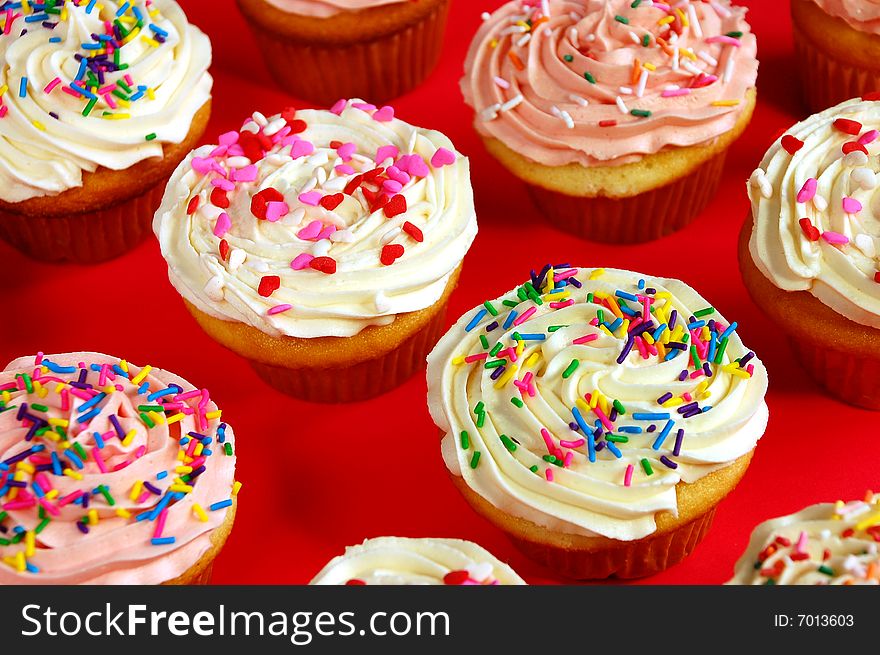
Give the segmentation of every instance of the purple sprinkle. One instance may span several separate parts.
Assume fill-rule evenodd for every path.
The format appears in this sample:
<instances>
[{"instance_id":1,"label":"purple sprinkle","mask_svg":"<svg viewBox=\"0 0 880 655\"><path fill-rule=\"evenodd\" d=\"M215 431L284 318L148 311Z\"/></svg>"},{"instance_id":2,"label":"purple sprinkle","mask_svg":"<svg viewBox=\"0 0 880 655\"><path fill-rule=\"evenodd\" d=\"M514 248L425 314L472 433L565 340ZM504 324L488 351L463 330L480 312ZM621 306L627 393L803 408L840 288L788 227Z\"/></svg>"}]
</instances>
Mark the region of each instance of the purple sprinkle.
<instances>
[{"instance_id":1,"label":"purple sprinkle","mask_svg":"<svg viewBox=\"0 0 880 655\"><path fill-rule=\"evenodd\" d=\"M677 408L677 412L681 414L685 414L695 408L698 408L698 403L696 401L683 405Z\"/></svg>"},{"instance_id":2,"label":"purple sprinkle","mask_svg":"<svg viewBox=\"0 0 880 655\"><path fill-rule=\"evenodd\" d=\"M613 423L617 420L618 416L618 411L616 407L612 407L612 409L609 414L608 417L610 422Z\"/></svg>"},{"instance_id":3,"label":"purple sprinkle","mask_svg":"<svg viewBox=\"0 0 880 655\"><path fill-rule=\"evenodd\" d=\"M667 456L664 455L660 457L660 461L666 466L671 469L677 469L678 465L677 463L669 459Z\"/></svg>"},{"instance_id":4,"label":"purple sprinkle","mask_svg":"<svg viewBox=\"0 0 880 655\"><path fill-rule=\"evenodd\" d=\"M687 413L683 414L683 418L687 419L700 414L703 413L701 409L697 407L688 411Z\"/></svg>"},{"instance_id":5,"label":"purple sprinkle","mask_svg":"<svg viewBox=\"0 0 880 655\"><path fill-rule=\"evenodd\" d=\"M616 360L618 364L622 364L631 351L634 345L634 338L632 334L630 334L621 352Z\"/></svg>"},{"instance_id":6,"label":"purple sprinkle","mask_svg":"<svg viewBox=\"0 0 880 655\"><path fill-rule=\"evenodd\" d=\"M671 313L669 318L668 327L670 331L674 329L676 324L678 313L677 315L677 310L673 309Z\"/></svg>"},{"instance_id":7,"label":"purple sprinkle","mask_svg":"<svg viewBox=\"0 0 880 655\"><path fill-rule=\"evenodd\" d=\"M656 425L654 424L652 424L647 427L646 432L651 433L655 431L656 429Z\"/></svg>"},{"instance_id":8,"label":"purple sprinkle","mask_svg":"<svg viewBox=\"0 0 880 655\"><path fill-rule=\"evenodd\" d=\"M500 367L496 368L490 376L491 380L497 380L503 373L506 369L505 365Z\"/></svg>"},{"instance_id":9,"label":"purple sprinkle","mask_svg":"<svg viewBox=\"0 0 880 655\"><path fill-rule=\"evenodd\" d=\"M604 448L606 444L607 443L603 440L604 441L598 441L595 445L595 449L594 447L595 452L601 452Z\"/></svg>"},{"instance_id":10,"label":"purple sprinkle","mask_svg":"<svg viewBox=\"0 0 880 655\"><path fill-rule=\"evenodd\" d=\"M669 400L674 396L671 392L667 392L657 399L657 403L661 405Z\"/></svg>"},{"instance_id":11,"label":"purple sprinkle","mask_svg":"<svg viewBox=\"0 0 880 655\"><path fill-rule=\"evenodd\" d=\"M19 407L16 418L17 421L21 421L25 415L27 411L28 405L25 401Z\"/></svg>"},{"instance_id":12,"label":"purple sprinkle","mask_svg":"<svg viewBox=\"0 0 880 655\"><path fill-rule=\"evenodd\" d=\"M109 420L113 426L120 440L124 439L125 433L122 428L120 424L116 415L112 413L109 417Z\"/></svg>"},{"instance_id":13,"label":"purple sprinkle","mask_svg":"<svg viewBox=\"0 0 880 655\"><path fill-rule=\"evenodd\" d=\"M489 324L485 327L486 332L490 332L499 327L499 324L497 320Z\"/></svg>"},{"instance_id":14,"label":"purple sprinkle","mask_svg":"<svg viewBox=\"0 0 880 655\"><path fill-rule=\"evenodd\" d=\"M155 486L149 482L143 482L143 486L154 495L162 495L162 491Z\"/></svg>"},{"instance_id":15,"label":"purple sprinkle","mask_svg":"<svg viewBox=\"0 0 880 655\"><path fill-rule=\"evenodd\" d=\"M77 521L76 524L81 533L86 534L90 533L89 532L89 528L81 521Z\"/></svg>"},{"instance_id":16,"label":"purple sprinkle","mask_svg":"<svg viewBox=\"0 0 880 655\"><path fill-rule=\"evenodd\" d=\"M674 456L680 456L681 449L684 433L684 429L679 429L677 432L673 453Z\"/></svg>"},{"instance_id":17,"label":"purple sprinkle","mask_svg":"<svg viewBox=\"0 0 880 655\"><path fill-rule=\"evenodd\" d=\"M683 381L687 378L688 374L687 370L682 370L678 377L678 381Z\"/></svg>"},{"instance_id":18,"label":"purple sprinkle","mask_svg":"<svg viewBox=\"0 0 880 655\"><path fill-rule=\"evenodd\" d=\"M574 277L571 277L566 279L567 283L579 289L582 287L582 283L579 281Z\"/></svg>"},{"instance_id":19,"label":"purple sprinkle","mask_svg":"<svg viewBox=\"0 0 880 655\"><path fill-rule=\"evenodd\" d=\"M15 464L25 459L33 453L33 447L24 451L5 460L3 463L8 465Z\"/></svg>"},{"instance_id":20,"label":"purple sprinkle","mask_svg":"<svg viewBox=\"0 0 880 655\"><path fill-rule=\"evenodd\" d=\"M570 422L569 425L570 429L575 432L578 432L580 428L576 422Z\"/></svg>"},{"instance_id":21,"label":"purple sprinkle","mask_svg":"<svg viewBox=\"0 0 880 655\"><path fill-rule=\"evenodd\" d=\"M712 377L713 375L710 367L708 362L704 362L703 367L702 367L706 377Z\"/></svg>"},{"instance_id":22,"label":"purple sprinkle","mask_svg":"<svg viewBox=\"0 0 880 655\"><path fill-rule=\"evenodd\" d=\"M754 352L750 351L747 355L743 356L740 360L740 365L743 366L749 362L754 356Z\"/></svg>"}]
</instances>

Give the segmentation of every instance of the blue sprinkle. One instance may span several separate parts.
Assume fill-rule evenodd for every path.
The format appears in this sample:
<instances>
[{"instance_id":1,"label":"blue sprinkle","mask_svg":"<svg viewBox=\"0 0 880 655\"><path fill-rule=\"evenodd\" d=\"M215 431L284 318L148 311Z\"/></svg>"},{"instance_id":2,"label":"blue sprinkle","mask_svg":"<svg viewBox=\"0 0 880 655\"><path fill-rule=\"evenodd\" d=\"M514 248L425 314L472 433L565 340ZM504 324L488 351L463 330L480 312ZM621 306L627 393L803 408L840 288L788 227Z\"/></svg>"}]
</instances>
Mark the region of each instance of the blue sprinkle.
<instances>
[{"instance_id":1,"label":"blue sprinkle","mask_svg":"<svg viewBox=\"0 0 880 655\"><path fill-rule=\"evenodd\" d=\"M45 493L41 486L36 482L33 482L31 486L35 494L39 498L43 498L45 495Z\"/></svg>"},{"instance_id":2,"label":"blue sprinkle","mask_svg":"<svg viewBox=\"0 0 880 655\"><path fill-rule=\"evenodd\" d=\"M647 421L669 420L671 415L667 412L636 412L631 415L634 420Z\"/></svg>"},{"instance_id":3,"label":"blue sprinkle","mask_svg":"<svg viewBox=\"0 0 880 655\"><path fill-rule=\"evenodd\" d=\"M84 465L82 461L78 455L71 449L66 449L64 452L65 456L79 469L83 469Z\"/></svg>"},{"instance_id":4,"label":"blue sprinkle","mask_svg":"<svg viewBox=\"0 0 880 655\"><path fill-rule=\"evenodd\" d=\"M738 326L738 323L735 321L720 335L719 340L723 340L730 337L734 333Z\"/></svg>"},{"instance_id":5,"label":"blue sprinkle","mask_svg":"<svg viewBox=\"0 0 880 655\"><path fill-rule=\"evenodd\" d=\"M165 37L169 36L168 32L154 24L150 24L148 28L158 35Z\"/></svg>"},{"instance_id":6,"label":"blue sprinkle","mask_svg":"<svg viewBox=\"0 0 880 655\"><path fill-rule=\"evenodd\" d=\"M543 341L547 338L545 334L531 333L525 334L520 334L520 340L525 341Z\"/></svg>"},{"instance_id":7,"label":"blue sprinkle","mask_svg":"<svg viewBox=\"0 0 880 655\"><path fill-rule=\"evenodd\" d=\"M621 290L617 290L615 294L618 297L626 299L635 302L639 302L638 298L633 294Z\"/></svg>"},{"instance_id":8,"label":"blue sprinkle","mask_svg":"<svg viewBox=\"0 0 880 655\"><path fill-rule=\"evenodd\" d=\"M39 573L40 569L33 564L29 562L26 562L25 564L27 571L34 574Z\"/></svg>"},{"instance_id":9,"label":"blue sprinkle","mask_svg":"<svg viewBox=\"0 0 880 655\"><path fill-rule=\"evenodd\" d=\"M28 77L22 77L20 81L19 97L25 98L27 94Z\"/></svg>"},{"instance_id":10,"label":"blue sprinkle","mask_svg":"<svg viewBox=\"0 0 880 655\"><path fill-rule=\"evenodd\" d=\"M168 471L162 471L156 474L156 478L157 480L161 480L165 479L168 475Z\"/></svg>"},{"instance_id":11,"label":"blue sprinkle","mask_svg":"<svg viewBox=\"0 0 880 655\"><path fill-rule=\"evenodd\" d=\"M149 389L149 383L148 381L144 381L138 388L137 392L142 395L148 391Z\"/></svg>"},{"instance_id":12,"label":"blue sprinkle","mask_svg":"<svg viewBox=\"0 0 880 655\"><path fill-rule=\"evenodd\" d=\"M465 327L465 331L468 332L475 328L483 319L488 313L486 309L482 309L477 313Z\"/></svg>"},{"instance_id":13,"label":"blue sprinkle","mask_svg":"<svg viewBox=\"0 0 880 655\"><path fill-rule=\"evenodd\" d=\"M151 544L157 546L166 545L170 545L175 543L175 537L165 537L155 538L155 537L151 539Z\"/></svg>"},{"instance_id":14,"label":"blue sprinkle","mask_svg":"<svg viewBox=\"0 0 880 655\"><path fill-rule=\"evenodd\" d=\"M209 511L215 511L229 507L233 504L231 499L221 501L217 502L209 506Z\"/></svg>"},{"instance_id":15,"label":"blue sprinkle","mask_svg":"<svg viewBox=\"0 0 880 655\"><path fill-rule=\"evenodd\" d=\"M704 320L699 320L688 324L687 327L688 330L691 330L704 327L706 325L706 321Z\"/></svg>"},{"instance_id":16,"label":"blue sprinkle","mask_svg":"<svg viewBox=\"0 0 880 655\"><path fill-rule=\"evenodd\" d=\"M643 431L641 427L637 426L623 426L618 428L618 431L624 433L640 434Z\"/></svg>"},{"instance_id":17,"label":"blue sprinkle","mask_svg":"<svg viewBox=\"0 0 880 655\"><path fill-rule=\"evenodd\" d=\"M92 418L97 415L101 412L101 407L96 407L85 414L81 415L76 419L78 423L82 424L88 421Z\"/></svg>"},{"instance_id":18,"label":"blue sprinkle","mask_svg":"<svg viewBox=\"0 0 880 655\"><path fill-rule=\"evenodd\" d=\"M605 445L615 456L618 459L622 457L622 454L618 447L614 443L610 441L605 441Z\"/></svg>"},{"instance_id":19,"label":"blue sprinkle","mask_svg":"<svg viewBox=\"0 0 880 655\"><path fill-rule=\"evenodd\" d=\"M654 442L652 447L656 452L661 448L663 443L669 434L675 422L672 420L668 420L664 427Z\"/></svg>"},{"instance_id":20,"label":"blue sprinkle","mask_svg":"<svg viewBox=\"0 0 880 655\"><path fill-rule=\"evenodd\" d=\"M57 454L58 453L52 452L51 455L53 471L54 475L59 476L63 474L61 464Z\"/></svg>"},{"instance_id":21,"label":"blue sprinkle","mask_svg":"<svg viewBox=\"0 0 880 655\"><path fill-rule=\"evenodd\" d=\"M101 402L108 394L101 392L90 399L81 405L80 406L77 411L79 412L83 412L90 409Z\"/></svg>"},{"instance_id":22,"label":"blue sprinkle","mask_svg":"<svg viewBox=\"0 0 880 655\"><path fill-rule=\"evenodd\" d=\"M93 435L95 442L99 449L103 449L105 447L105 443L103 440L102 436L98 432L94 432Z\"/></svg>"},{"instance_id":23,"label":"blue sprinkle","mask_svg":"<svg viewBox=\"0 0 880 655\"><path fill-rule=\"evenodd\" d=\"M67 367L56 364L46 359L42 359L42 365L46 367L50 371L54 373L65 374L74 373L77 371L77 367L73 366L69 366Z\"/></svg>"},{"instance_id":24,"label":"blue sprinkle","mask_svg":"<svg viewBox=\"0 0 880 655\"><path fill-rule=\"evenodd\" d=\"M509 329L515 320L519 313L515 310L511 310L505 320L502 326L503 329Z\"/></svg>"},{"instance_id":25,"label":"blue sprinkle","mask_svg":"<svg viewBox=\"0 0 880 655\"><path fill-rule=\"evenodd\" d=\"M168 388L156 391L148 395L147 398L148 401L153 401L161 397L168 395L172 395L176 393L176 389L169 387Z\"/></svg>"}]
</instances>

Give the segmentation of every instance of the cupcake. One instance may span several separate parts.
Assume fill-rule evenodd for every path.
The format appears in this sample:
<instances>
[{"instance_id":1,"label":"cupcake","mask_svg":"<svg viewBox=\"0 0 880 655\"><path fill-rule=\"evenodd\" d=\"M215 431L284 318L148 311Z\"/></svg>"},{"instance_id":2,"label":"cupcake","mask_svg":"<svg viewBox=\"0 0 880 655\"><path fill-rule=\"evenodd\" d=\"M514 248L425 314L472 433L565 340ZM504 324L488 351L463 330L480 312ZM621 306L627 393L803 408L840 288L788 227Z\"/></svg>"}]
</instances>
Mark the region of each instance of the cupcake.
<instances>
[{"instance_id":1,"label":"cupcake","mask_svg":"<svg viewBox=\"0 0 880 655\"><path fill-rule=\"evenodd\" d=\"M593 240L619 243L649 241L682 228L699 214L717 190L727 150L748 125L755 104L756 42L745 20L746 10L723 0L714 3L680 2L674 5L626 0L550 0L546 2L518 0L508 2L486 18L469 49L461 86L466 103L476 111L475 126L490 153L507 169L526 182L531 196L548 219L562 229Z\"/></svg>"},{"instance_id":2,"label":"cupcake","mask_svg":"<svg viewBox=\"0 0 880 655\"><path fill-rule=\"evenodd\" d=\"M268 68L279 85L294 96L326 107L341 97L362 97L378 104L404 94L419 85L435 67L440 56L450 0L238 0L238 4L254 33Z\"/></svg>"},{"instance_id":3,"label":"cupcake","mask_svg":"<svg viewBox=\"0 0 880 655\"><path fill-rule=\"evenodd\" d=\"M831 394L853 405L880 411L880 246L880 222L877 217L877 179L871 159L876 159L880 124L880 102L851 100L812 116L790 128L786 134L772 145L751 177L748 187L753 221L745 221L738 249L743 281L757 304L789 337L793 350L812 377Z\"/></svg>"},{"instance_id":4,"label":"cupcake","mask_svg":"<svg viewBox=\"0 0 880 655\"><path fill-rule=\"evenodd\" d=\"M233 430L221 421L221 413L207 392L162 369L136 366L114 357L91 352L16 358L0 375L0 584L138 584L207 584L213 565L233 526L239 484L234 481L235 463Z\"/></svg>"},{"instance_id":5,"label":"cupcake","mask_svg":"<svg viewBox=\"0 0 880 655\"><path fill-rule=\"evenodd\" d=\"M442 433L442 455L454 483L475 510L507 534L524 553L562 575L580 579L648 576L679 562L693 550L709 529L718 503L737 486L767 425L767 374L762 362L740 341L736 322L730 322L684 282L611 269L581 269L562 264L544 267L521 286L466 313L440 341L428 359L428 398L431 415Z\"/></svg>"},{"instance_id":6,"label":"cupcake","mask_svg":"<svg viewBox=\"0 0 880 655\"><path fill-rule=\"evenodd\" d=\"M207 72L212 56L209 38L188 23L182 10L174 0L135 0L122 4L105 0L99 3L77 0L52 9L42 3L0 3L0 12L6 5L5 30L0 30L0 237L32 257L46 261L95 262L115 257L129 250L149 234L150 221L160 201L169 175L202 136L209 118L212 78Z\"/></svg>"},{"instance_id":7,"label":"cupcake","mask_svg":"<svg viewBox=\"0 0 880 655\"><path fill-rule=\"evenodd\" d=\"M880 3L875 0L792 0L791 5L795 48L804 96L811 110L817 112L848 99L880 90Z\"/></svg>"},{"instance_id":8,"label":"cupcake","mask_svg":"<svg viewBox=\"0 0 880 655\"><path fill-rule=\"evenodd\" d=\"M467 161L440 132L418 128L396 119L390 106L378 108L360 101L340 101L329 111L289 109L268 119L256 112L239 131L221 135L219 145L197 149L176 169L153 223L172 282L203 329L218 342L249 360L259 375L277 389L308 400L342 402L372 397L400 384L418 370L442 331L447 300L456 284L461 264L477 230Z\"/></svg>"},{"instance_id":9,"label":"cupcake","mask_svg":"<svg viewBox=\"0 0 880 655\"><path fill-rule=\"evenodd\" d=\"M828 503L813 505L797 513L763 522L754 530L748 548L736 565L735 576L726 584L741 585L880 585L880 556L877 551L880 540L880 495L873 495L869 492L864 501Z\"/></svg>"},{"instance_id":10,"label":"cupcake","mask_svg":"<svg viewBox=\"0 0 880 655\"><path fill-rule=\"evenodd\" d=\"M366 540L362 544L346 548L345 553L331 560L309 584L314 585L521 585L527 584L507 565L503 563L477 544L459 539L446 539L382 537Z\"/></svg>"}]
</instances>

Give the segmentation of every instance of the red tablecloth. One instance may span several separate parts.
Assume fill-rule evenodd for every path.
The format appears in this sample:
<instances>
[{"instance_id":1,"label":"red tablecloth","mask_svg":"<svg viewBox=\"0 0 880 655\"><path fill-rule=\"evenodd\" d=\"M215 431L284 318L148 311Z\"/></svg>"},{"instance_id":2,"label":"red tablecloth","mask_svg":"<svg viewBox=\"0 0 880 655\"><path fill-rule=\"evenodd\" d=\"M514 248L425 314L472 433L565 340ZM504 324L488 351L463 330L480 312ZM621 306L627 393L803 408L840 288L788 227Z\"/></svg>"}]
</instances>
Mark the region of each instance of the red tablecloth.
<instances>
[{"instance_id":1,"label":"red tablecloth","mask_svg":"<svg viewBox=\"0 0 880 655\"><path fill-rule=\"evenodd\" d=\"M132 253L108 264L90 267L45 265L28 259L0 242L0 360L41 351L97 350L171 370L210 390L236 431L242 492L235 529L214 568L214 583L304 583L345 546L381 535L458 537L474 540L508 562L532 584L559 581L519 553L500 532L473 513L451 484L440 456L438 434L426 410L424 375L418 375L402 387L374 401L340 406L312 405L278 394L259 380L246 363L204 336L167 280L167 268L152 238ZM854 409L823 396L794 359L785 340L750 299L741 283L736 257L736 236L748 210L745 182L776 134L807 113L799 100L787 2L751 0L749 17L760 48L759 98L756 116L742 139L732 148L720 192L701 217L685 231L659 242L636 246L606 246L578 240L545 225L520 184L487 155L471 127L471 110L464 105L458 87L465 52L483 11L499 6L501 0L454 0L441 65L419 89L394 103L399 118L446 133L471 160L480 231L451 304L449 321L486 299L521 283L530 268L548 261L568 261L585 266L611 266L686 280L740 327L742 339L762 357L770 372L770 423L742 485L720 506L712 532L689 559L645 583L719 583L728 579L755 523L815 502L862 496L867 488L876 487L880 444L876 414ZM182 0L191 20L211 36L214 46L214 111L207 138L237 127L254 110L270 113L298 102L279 91L268 76L251 35L232 0Z\"/></svg>"}]
</instances>

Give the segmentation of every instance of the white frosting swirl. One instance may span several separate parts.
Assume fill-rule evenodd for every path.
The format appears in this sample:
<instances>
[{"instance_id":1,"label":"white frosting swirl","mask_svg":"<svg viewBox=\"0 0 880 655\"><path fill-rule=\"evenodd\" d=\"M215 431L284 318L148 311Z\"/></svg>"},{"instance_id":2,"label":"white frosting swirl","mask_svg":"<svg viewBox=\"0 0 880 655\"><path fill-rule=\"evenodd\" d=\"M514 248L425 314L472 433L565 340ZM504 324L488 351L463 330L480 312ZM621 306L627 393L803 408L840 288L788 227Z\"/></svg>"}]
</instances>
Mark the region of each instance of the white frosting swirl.
<instances>
[{"instance_id":1,"label":"white frosting swirl","mask_svg":"<svg viewBox=\"0 0 880 655\"><path fill-rule=\"evenodd\" d=\"M880 144L876 130L880 129L880 102L854 99L813 115L789 129L784 137L773 144L752 176L748 187L754 223L749 245L753 260L762 273L779 288L788 291L807 291L838 313L862 325L880 328L880 285L875 279L880 263L877 252L880 247L880 195L877 184L877 155ZM859 150L844 154L843 147L860 141L868 156ZM809 226L802 226L802 219L808 219ZM791 150L800 147L791 155L782 142Z\"/></svg>"},{"instance_id":2,"label":"white frosting swirl","mask_svg":"<svg viewBox=\"0 0 880 655\"><path fill-rule=\"evenodd\" d=\"M456 539L382 537L366 540L360 545L347 547L344 554L331 560L309 584L316 585L364 584L371 585L430 585L453 584L489 585L493 584L514 585L527 584L508 565L500 561L483 548L472 542Z\"/></svg>"},{"instance_id":3,"label":"white frosting swirl","mask_svg":"<svg viewBox=\"0 0 880 655\"><path fill-rule=\"evenodd\" d=\"M26 22L31 16L39 17L39 9L11 9L1 17L16 16L7 34L0 19L0 88L9 87L3 95L0 122L0 200L16 203L33 197L57 194L82 185L82 171L92 172L101 167L120 171L148 158L163 156L163 143L181 143L189 132L194 114L211 98L212 78L207 72L212 56L209 38L188 22L182 10L174 0L154 0L148 8L145 0L121 4L105 0L90 9L89 2L65 3L61 15L46 15L46 19L54 28L43 27L41 21ZM117 50L121 69L101 71L102 80L97 77L97 60L80 75L80 57L94 58L106 55L113 64L113 48L89 49L98 44L91 34L105 36L111 20L133 32ZM98 100L86 117L88 99L78 92L68 93L74 83ZM107 120L110 116L131 116L127 119ZM90 85L88 74L95 74L95 86ZM118 9L127 6L127 11L117 18ZM25 97L20 97L23 80L26 85ZM139 15L144 26L136 27Z\"/></svg>"},{"instance_id":4,"label":"white frosting swirl","mask_svg":"<svg viewBox=\"0 0 880 655\"><path fill-rule=\"evenodd\" d=\"M449 470L497 508L553 531L634 541L656 531L655 513L665 510L677 513L676 484L694 482L751 451L765 430L768 414L763 398L768 384L765 366L745 348L735 330L690 287L674 279L646 278L644 291L639 288L640 275L624 270L563 269L552 274L556 283L546 286L540 274L526 287L509 292L486 307L464 314L428 357L429 408L435 422L445 434L441 449ZM689 348L693 344L699 358L713 374L708 378L694 370ZM616 296L627 322L619 322L608 298ZM488 336L489 354L480 342L480 335ZM686 323L695 312L701 316L694 325ZM505 371L499 376L497 364L503 357ZM645 322L645 302L653 309ZM615 399L626 413L615 410Z\"/></svg>"},{"instance_id":5,"label":"white frosting swirl","mask_svg":"<svg viewBox=\"0 0 880 655\"><path fill-rule=\"evenodd\" d=\"M736 565L735 575L727 584L749 585L770 584L797 585L823 585L880 584L880 555L877 550L880 539L880 495L874 495L863 501L828 503L814 505L794 514L766 521L754 529L748 548Z\"/></svg>"},{"instance_id":6,"label":"white frosting swirl","mask_svg":"<svg viewBox=\"0 0 880 655\"><path fill-rule=\"evenodd\" d=\"M369 325L389 325L397 314L425 309L438 300L478 232L467 161L444 135L391 118L392 110L353 101L328 111L300 110L287 122L279 115L268 119L257 113L239 133L224 134L220 148L202 147L190 155L174 173L154 222L171 281L183 297L204 312L221 319L246 323L270 335L300 337L353 336ZM253 214L254 195L271 188L275 199L266 220ZM211 203L217 183L227 184L229 207L224 210ZM383 193L389 204L379 209L369 198ZM278 288L267 295L266 278L276 278ZM320 262L331 263L336 272L314 267ZM382 261L387 252L397 250L398 259ZM198 210L188 215L194 197L198 197ZM262 137L270 148L253 144ZM290 135L292 125L303 132ZM244 156L246 148L254 162ZM228 181L243 177L250 181Z\"/></svg>"}]
</instances>

